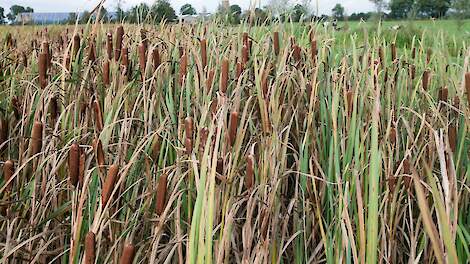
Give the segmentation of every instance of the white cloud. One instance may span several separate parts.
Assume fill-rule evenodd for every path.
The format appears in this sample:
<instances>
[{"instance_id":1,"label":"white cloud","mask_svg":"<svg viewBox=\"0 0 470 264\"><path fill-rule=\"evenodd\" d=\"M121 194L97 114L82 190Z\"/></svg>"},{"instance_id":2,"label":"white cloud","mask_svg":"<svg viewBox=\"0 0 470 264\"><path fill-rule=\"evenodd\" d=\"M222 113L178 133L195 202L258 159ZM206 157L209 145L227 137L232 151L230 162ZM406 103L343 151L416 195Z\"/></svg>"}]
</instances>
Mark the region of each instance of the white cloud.
<instances>
[{"instance_id":1,"label":"white cloud","mask_svg":"<svg viewBox=\"0 0 470 264\"><path fill-rule=\"evenodd\" d=\"M100 0L0 0L0 6L5 7L5 13L9 13L9 7L15 4L32 7L37 12L74 12L92 9ZM368 11L373 10L374 6L369 0L311 0L312 11L316 11L318 2L318 9L321 14L330 14L333 7L336 3L342 4L345 8L347 13L350 14L354 12ZM210 12L215 11L221 0L169 0L175 10L178 12L181 5L188 3L192 4L200 12L204 6ZM127 8L142 2L149 4L153 4L155 0L122 0L123 6ZM231 0L230 3L240 5L244 10L250 6L251 0ZM104 6L110 10L114 10L117 4L117 0L107 0ZM254 0L257 6L263 6L267 4L269 0ZM292 3L301 2L301 0L291 0Z\"/></svg>"}]
</instances>

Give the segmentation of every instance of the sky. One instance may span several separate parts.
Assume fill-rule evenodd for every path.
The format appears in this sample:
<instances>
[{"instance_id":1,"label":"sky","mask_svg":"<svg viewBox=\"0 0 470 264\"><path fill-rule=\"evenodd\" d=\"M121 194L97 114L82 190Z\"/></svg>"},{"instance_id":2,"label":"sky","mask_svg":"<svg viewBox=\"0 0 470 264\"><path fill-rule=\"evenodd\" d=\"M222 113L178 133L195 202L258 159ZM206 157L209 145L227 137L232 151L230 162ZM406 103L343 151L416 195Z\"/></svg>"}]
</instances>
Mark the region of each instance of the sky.
<instances>
[{"instance_id":1,"label":"sky","mask_svg":"<svg viewBox=\"0 0 470 264\"><path fill-rule=\"evenodd\" d=\"M0 4L5 10L5 14L9 12L9 7L15 4L32 7L37 12L78 12L86 10L90 11L100 0L0 0ZM331 10L337 2L345 7L345 13L350 14L356 12L366 12L374 9L374 5L368 0L311 0L312 11L317 11L317 1L318 3L318 9L320 14L331 14ZM178 14L180 6L186 3L192 4L198 12L202 11L204 7L209 12L214 12L219 4L221 0L169 0L169 1ZM243 9L247 9L250 5L251 1L261 2L261 6L266 5L270 0L230 0L230 4L239 4ZM156 0L121 0L125 9L143 2L151 4ZM117 4L117 0L106 0L105 7L110 11L114 10ZM297 0L290 0L294 4Z\"/></svg>"}]
</instances>

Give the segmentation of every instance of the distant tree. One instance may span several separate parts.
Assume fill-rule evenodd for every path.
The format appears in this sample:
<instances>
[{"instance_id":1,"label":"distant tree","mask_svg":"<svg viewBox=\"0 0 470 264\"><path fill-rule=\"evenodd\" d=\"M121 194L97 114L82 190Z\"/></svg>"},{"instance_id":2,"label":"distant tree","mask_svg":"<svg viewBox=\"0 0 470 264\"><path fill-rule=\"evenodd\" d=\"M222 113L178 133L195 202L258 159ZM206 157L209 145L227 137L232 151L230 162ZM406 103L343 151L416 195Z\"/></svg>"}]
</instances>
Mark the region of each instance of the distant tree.
<instances>
[{"instance_id":1,"label":"distant tree","mask_svg":"<svg viewBox=\"0 0 470 264\"><path fill-rule=\"evenodd\" d=\"M454 1L452 4L452 9L454 10L455 14L458 19L463 19L470 18L470 0L454 0ZM1 16L1 11L0 13L0 18Z\"/></svg>"},{"instance_id":2,"label":"distant tree","mask_svg":"<svg viewBox=\"0 0 470 264\"><path fill-rule=\"evenodd\" d=\"M341 4L337 3L332 10L332 15L334 18L339 20L343 20L344 18L345 9L344 8Z\"/></svg>"},{"instance_id":3,"label":"distant tree","mask_svg":"<svg viewBox=\"0 0 470 264\"><path fill-rule=\"evenodd\" d=\"M90 21L91 15L89 11L85 11L81 14L80 18L79 23L84 24L88 23L89 19Z\"/></svg>"},{"instance_id":4,"label":"distant tree","mask_svg":"<svg viewBox=\"0 0 470 264\"><path fill-rule=\"evenodd\" d=\"M423 17L428 17L439 18L444 16L449 9L451 5L451 0L417 0L417 6L419 14Z\"/></svg>"},{"instance_id":5,"label":"distant tree","mask_svg":"<svg viewBox=\"0 0 470 264\"><path fill-rule=\"evenodd\" d=\"M102 6L99 14L99 21L108 22L109 18L109 14L107 10L103 7Z\"/></svg>"},{"instance_id":6,"label":"distant tree","mask_svg":"<svg viewBox=\"0 0 470 264\"><path fill-rule=\"evenodd\" d=\"M413 0L391 0L389 4L390 14L389 14L391 18L396 19L402 19L407 17L413 9L414 7L415 1Z\"/></svg>"},{"instance_id":7,"label":"distant tree","mask_svg":"<svg viewBox=\"0 0 470 264\"><path fill-rule=\"evenodd\" d=\"M148 16L153 16L151 8L147 4L143 3L133 7L127 12L126 17L128 22L131 23L138 23L148 18L150 17Z\"/></svg>"},{"instance_id":8,"label":"distant tree","mask_svg":"<svg viewBox=\"0 0 470 264\"><path fill-rule=\"evenodd\" d=\"M25 7L18 5L14 5L10 7L10 12L7 16L11 23L14 23L18 14L23 13L27 13L25 12L31 13L35 11L32 8L28 7L25 8Z\"/></svg>"},{"instance_id":9,"label":"distant tree","mask_svg":"<svg viewBox=\"0 0 470 264\"><path fill-rule=\"evenodd\" d=\"M382 13L384 10L386 6L386 4L385 0L370 0L376 7L377 14L378 13Z\"/></svg>"},{"instance_id":10,"label":"distant tree","mask_svg":"<svg viewBox=\"0 0 470 264\"><path fill-rule=\"evenodd\" d=\"M349 20L356 21L358 21L362 19L362 20L366 21L371 17L371 13L369 12L367 13L361 12L359 13L353 13L349 16Z\"/></svg>"},{"instance_id":11,"label":"distant tree","mask_svg":"<svg viewBox=\"0 0 470 264\"><path fill-rule=\"evenodd\" d=\"M5 22L4 8L0 7L0 24L4 24L6 21Z\"/></svg>"},{"instance_id":12,"label":"distant tree","mask_svg":"<svg viewBox=\"0 0 470 264\"><path fill-rule=\"evenodd\" d=\"M175 10L172 7L168 0L157 0L157 1L152 7L152 13L154 16L155 22L160 22L164 20L171 22L175 20L177 18Z\"/></svg>"},{"instance_id":13,"label":"distant tree","mask_svg":"<svg viewBox=\"0 0 470 264\"><path fill-rule=\"evenodd\" d=\"M228 16L229 18L229 22L232 24L240 24L242 10L240 6L235 4L236 5L231 5L229 8L229 12Z\"/></svg>"},{"instance_id":14,"label":"distant tree","mask_svg":"<svg viewBox=\"0 0 470 264\"><path fill-rule=\"evenodd\" d=\"M298 22L304 17L307 15L307 8L304 6L300 4L296 4L293 9L292 12L291 17L291 21L294 22Z\"/></svg>"},{"instance_id":15,"label":"distant tree","mask_svg":"<svg viewBox=\"0 0 470 264\"><path fill-rule=\"evenodd\" d=\"M66 21L66 24L72 25L76 23L78 17L76 13L72 12L71 13L70 12Z\"/></svg>"},{"instance_id":16,"label":"distant tree","mask_svg":"<svg viewBox=\"0 0 470 264\"><path fill-rule=\"evenodd\" d=\"M191 4L187 3L182 6L181 6L180 10L180 14L183 15L195 15L197 14L196 10Z\"/></svg>"}]
</instances>

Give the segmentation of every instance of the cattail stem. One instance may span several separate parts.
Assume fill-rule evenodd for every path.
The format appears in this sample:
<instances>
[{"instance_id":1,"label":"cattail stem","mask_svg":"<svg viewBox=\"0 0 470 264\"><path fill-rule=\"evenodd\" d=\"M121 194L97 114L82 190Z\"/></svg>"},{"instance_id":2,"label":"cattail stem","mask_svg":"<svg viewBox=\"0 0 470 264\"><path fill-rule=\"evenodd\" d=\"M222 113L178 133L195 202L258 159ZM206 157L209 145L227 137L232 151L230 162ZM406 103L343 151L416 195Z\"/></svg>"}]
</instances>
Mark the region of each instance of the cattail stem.
<instances>
[{"instance_id":1,"label":"cattail stem","mask_svg":"<svg viewBox=\"0 0 470 264\"><path fill-rule=\"evenodd\" d=\"M159 179L156 194L156 212L159 217L163 213L166 206L166 202L167 182L167 176L166 174L162 174Z\"/></svg>"},{"instance_id":2,"label":"cattail stem","mask_svg":"<svg viewBox=\"0 0 470 264\"><path fill-rule=\"evenodd\" d=\"M119 169L118 165L114 164L109 167L109 168L106 179L103 185L102 194L102 206L105 207L111 197L111 195L115 186Z\"/></svg>"}]
</instances>

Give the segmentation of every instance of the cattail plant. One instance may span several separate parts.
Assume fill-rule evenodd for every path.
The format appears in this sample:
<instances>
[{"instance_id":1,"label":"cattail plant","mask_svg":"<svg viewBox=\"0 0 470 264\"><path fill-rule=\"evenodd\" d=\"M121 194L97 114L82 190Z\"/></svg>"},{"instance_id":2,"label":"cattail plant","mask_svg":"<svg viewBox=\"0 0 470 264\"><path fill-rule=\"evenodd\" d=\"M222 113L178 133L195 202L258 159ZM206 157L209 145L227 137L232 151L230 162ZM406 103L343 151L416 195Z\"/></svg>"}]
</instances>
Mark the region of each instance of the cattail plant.
<instances>
[{"instance_id":1,"label":"cattail plant","mask_svg":"<svg viewBox=\"0 0 470 264\"><path fill-rule=\"evenodd\" d=\"M70 146L68 163L69 171L69 175L70 183L74 186L76 187L78 182L79 175L80 157L80 147L78 144L74 143Z\"/></svg>"},{"instance_id":2,"label":"cattail plant","mask_svg":"<svg viewBox=\"0 0 470 264\"><path fill-rule=\"evenodd\" d=\"M188 117L186 118L185 119L185 137L191 139L193 134L194 124L192 117Z\"/></svg>"},{"instance_id":3,"label":"cattail plant","mask_svg":"<svg viewBox=\"0 0 470 264\"><path fill-rule=\"evenodd\" d=\"M439 91L438 93L439 101L443 102L447 102L448 98L448 89L446 87L442 87Z\"/></svg>"},{"instance_id":4,"label":"cattail plant","mask_svg":"<svg viewBox=\"0 0 470 264\"><path fill-rule=\"evenodd\" d=\"M96 254L95 252L96 246L95 233L91 231L90 231L86 234L85 241L85 264L91 264L95 263Z\"/></svg>"},{"instance_id":5,"label":"cattail plant","mask_svg":"<svg viewBox=\"0 0 470 264\"><path fill-rule=\"evenodd\" d=\"M247 189L251 189L253 187L254 183L254 156L251 154L249 154L246 159L246 173L245 182L245 186Z\"/></svg>"},{"instance_id":6,"label":"cattail plant","mask_svg":"<svg viewBox=\"0 0 470 264\"><path fill-rule=\"evenodd\" d=\"M223 94L225 94L227 90L228 84L228 77L229 67L229 63L228 59L224 58L222 61L221 69L220 86L220 92Z\"/></svg>"},{"instance_id":7,"label":"cattail plant","mask_svg":"<svg viewBox=\"0 0 470 264\"><path fill-rule=\"evenodd\" d=\"M201 57L202 69L204 70L206 68L207 64L207 40L205 39L201 39L200 41Z\"/></svg>"},{"instance_id":8,"label":"cattail plant","mask_svg":"<svg viewBox=\"0 0 470 264\"><path fill-rule=\"evenodd\" d=\"M228 140L230 142L228 142L230 146L234 144L236 137L237 133L238 121L238 112L236 111L232 111L230 114Z\"/></svg>"},{"instance_id":9,"label":"cattail plant","mask_svg":"<svg viewBox=\"0 0 470 264\"><path fill-rule=\"evenodd\" d=\"M156 192L156 211L157 215L161 216L163 213L166 206L166 202L167 184L167 174L163 173L160 177L158 181L157 191Z\"/></svg>"},{"instance_id":10,"label":"cattail plant","mask_svg":"<svg viewBox=\"0 0 470 264\"><path fill-rule=\"evenodd\" d=\"M94 150L96 160L97 164L101 167L104 166L105 162L104 152L103 149L101 140L99 138L95 138L92 145Z\"/></svg>"},{"instance_id":11,"label":"cattail plant","mask_svg":"<svg viewBox=\"0 0 470 264\"><path fill-rule=\"evenodd\" d=\"M134 245L130 244L126 244L123 249L123 251L120 260L120 264L132 264L134 257L135 253L135 249Z\"/></svg>"},{"instance_id":12,"label":"cattail plant","mask_svg":"<svg viewBox=\"0 0 470 264\"><path fill-rule=\"evenodd\" d=\"M101 109L99 101L96 98L93 102L93 107L95 115L95 122L98 133L102 131L104 126L103 122L103 118Z\"/></svg>"},{"instance_id":13,"label":"cattail plant","mask_svg":"<svg viewBox=\"0 0 470 264\"><path fill-rule=\"evenodd\" d=\"M11 192L12 187L12 183L8 183L13 175L14 173L14 162L11 160L6 160L3 166L3 174L4 182L9 184L6 187L6 191L9 192Z\"/></svg>"},{"instance_id":14,"label":"cattail plant","mask_svg":"<svg viewBox=\"0 0 470 264\"><path fill-rule=\"evenodd\" d=\"M121 25L117 27L116 32L116 38L115 51L114 58L115 56L115 61L118 61L120 58L122 48L122 44L124 35L124 29L122 25Z\"/></svg>"},{"instance_id":15,"label":"cattail plant","mask_svg":"<svg viewBox=\"0 0 470 264\"><path fill-rule=\"evenodd\" d=\"M273 33L273 40L274 52L276 56L278 56L280 51L279 40L279 31L278 33L277 31Z\"/></svg>"},{"instance_id":16,"label":"cattail plant","mask_svg":"<svg viewBox=\"0 0 470 264\"><path fill-rule=\"evenodd\" d=\"M42 89L46 88L47 84L47 63L48 57L46 53L42 52L39 55L38 59L38 63L39 79L40 86Z\"/></svg>"},{"instance_id":17,"label":"cattail plant","mask_svg":"<svg viewBox=\"0 0 470 264\"><path fill-rule=\"evenodd\" d=\"M32 128L31 137L31 142L30 147L31 151L31 155L34 155L40 152L42 148L42 145L43 123L39 121L35 121Z\"/></svg>"},{"instance_id":18,"label":"cattail plant","mask_svg":"<svg viewBox=\"0 0 470 264\"><path fill-rule=\"evenodd\" d=\"M117 180L117 176L119 171L119 166L115 164L114 164L109 167L106 179L103 185L102 190L102 206L105 207L110 199Z\"/></svg>"},{"instance_id":19,"label":"cattail plant","mask_svg":"<svg viewBox=\"0 0 470 264\"><path fill-rule=\"evenodd\" d=\"M108 33L107 34L107 39L106 44L107 52L107 56L108 60L112 60L113 54L113 40L112 33L110 32Z\"/></svg>"}]
</instances>

